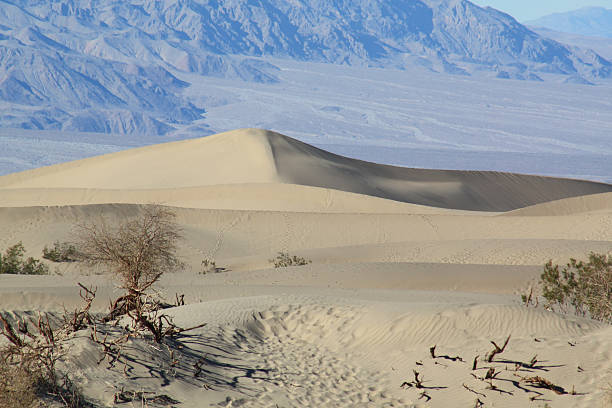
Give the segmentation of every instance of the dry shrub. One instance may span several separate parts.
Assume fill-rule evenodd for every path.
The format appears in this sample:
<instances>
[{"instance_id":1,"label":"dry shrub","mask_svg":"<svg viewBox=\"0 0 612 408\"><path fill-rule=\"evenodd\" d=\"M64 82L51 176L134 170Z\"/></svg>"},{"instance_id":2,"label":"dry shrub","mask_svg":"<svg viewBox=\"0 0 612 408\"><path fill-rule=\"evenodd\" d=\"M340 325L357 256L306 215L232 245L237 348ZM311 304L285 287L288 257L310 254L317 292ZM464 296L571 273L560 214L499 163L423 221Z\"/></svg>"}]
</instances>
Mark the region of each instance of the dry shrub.
<instances>
[{"instance_id":1,"label":"dry shrub","mask_svg":"<svg viewBox=\"0 0 612 408\"><path fill-rule=\"evenodd\" d=\"M0 314L0 334L6 341L0 349L0 407L27 407L42 406L43 399L56 401L60 406L71 408L90 407L67 376L60 373L56 370L56 363L65 353L62 343L74 332L66 325L54 328L47 316L39 315L37 319L18 319L15 323L11 323L6 317Z\"/></svg>"},{"instance_id":2,"label":"dry shrub","mask_svg":"<svg viewBox=\"0 0 612 408\"><path fill-rule=\"evenodd\" d=\"M177 243L182 237L182 233L175 221L175 213L168 209L158 206L145 208L141 216L123 223L115 227L110 227L104 222L79 226L77 234L78 239L77 250L81 259L91 265L103 264L108 266L120 282L122 288L132 295L137 296L144 293L159 280L163 273L180 268L182 264L176 255Z\"/></svg>"},{"instance_id":3,"label":"dry shrub","mask_svg":"<svg viewBox=\"0 0 612 408\"><path fill-rule=\"evenodd\" d=\"M591 253L587 262L578 261L573 259L561 269L558 265L553 265L552 261L547 263L541 276L542 294L547 301L550 308L558 308L561 312L566 312L572 307L578 314L602 321L612 323L612 259L607 255Z\"/></svg>"},{"instance_id":4,"label":"dry shrub","mask_svg":"<svg viewBox=\"0 0 612 408\"><path fill-rule=\"evenodd\" d=\"M134 323L135 332L144 329L152 334L157 343L167 336L172 336L184 331L173 324L169 316L159 313L163 303L152 291L152 287L164 273L178 269L183 265L177 255L177 243L182 237L182 232L175 220L175 213L169 209L157 206L146 207L140 216L110 228L104 221L97 224L82 225L78 227L77 251L83 261L91 265L107 265L125 292L111 304L110 312L104 320L107 322L124 315L128 315Z\"/></svg>"},{"instance_id":5,"label":"dry shrub","mask_svg":"<svg viewBox=\"0 0 612 408\"><path fill-rule=\"evenodd\" d=\"M301 266L306 265L312 263L312 261L295 255L291 255L287 253L283 252L279 252L275 258L269 260L269 262L273 264L275 268L287 267L294 266Z\"/></svg>"},{"instance_id":6,"label":"dry shrub","mask_svg":"<svg viewBox=\"0 0 612 408\"><path fill-rule=\"evenodd\" d=\"M27 408L33 407L39 400L37 391L40 389L43 381L40 374L30 372L23 367L16 365L12 365L5 361L4 356L0 356L0 407Z\"/></svg>"}]
</instances>

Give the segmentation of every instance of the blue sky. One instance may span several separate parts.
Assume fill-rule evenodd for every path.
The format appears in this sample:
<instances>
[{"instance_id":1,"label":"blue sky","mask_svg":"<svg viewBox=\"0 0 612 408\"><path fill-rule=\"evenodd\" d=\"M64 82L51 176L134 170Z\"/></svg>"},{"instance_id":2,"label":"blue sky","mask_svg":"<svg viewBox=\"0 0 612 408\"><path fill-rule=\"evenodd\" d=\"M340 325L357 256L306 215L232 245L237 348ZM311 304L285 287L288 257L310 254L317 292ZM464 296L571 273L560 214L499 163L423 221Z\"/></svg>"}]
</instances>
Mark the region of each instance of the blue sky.
<instances>
[{"instance_id":1,"label":"blue sky","mask_svg":"<svg viewBox=\"0 0 612 408\"><path fill-rule=\"evenodd\" d=\"M525 21L535 19L548 14L573 10L589 6L599 6L608 8L612 8L612 0L470 0L474 3L483 6L490 6L505 12L511 15L520 21Z\"/></svg>"}]
</instances>

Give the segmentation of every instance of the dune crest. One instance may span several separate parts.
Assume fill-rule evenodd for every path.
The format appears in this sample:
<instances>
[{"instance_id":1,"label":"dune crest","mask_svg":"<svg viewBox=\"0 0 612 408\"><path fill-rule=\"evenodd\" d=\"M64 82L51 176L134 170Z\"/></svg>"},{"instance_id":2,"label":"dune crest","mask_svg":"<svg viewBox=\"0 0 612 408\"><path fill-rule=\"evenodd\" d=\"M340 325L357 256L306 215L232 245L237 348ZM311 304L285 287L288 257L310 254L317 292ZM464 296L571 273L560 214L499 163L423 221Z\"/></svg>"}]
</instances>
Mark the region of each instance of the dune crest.
<instances>
[{"instance_id":1,"label":"dune crest","mask_svg":"<svg viewBox=\"0 0 612 408\"><path fill-rule=\"evenodd\" d=\"M412 169L366 162L333 154L277 133L256 129L242 129L203 138L144 147L0 177L0 189L4 189L7 197L13 194L27 194L16 190L41 189L47 194L54 189L154 190L169 189L193 189L199 187L244 184L292 184L336 190L418 205L459 210L502 212L560 199L612 191L612 185L594 182L495 172ZM162 194L151 194L162 202L174 202ZM309 193L296 191L298 198ZM191 200L193 206L198 207L197 200Z\"/></svg>"}]
</instances>

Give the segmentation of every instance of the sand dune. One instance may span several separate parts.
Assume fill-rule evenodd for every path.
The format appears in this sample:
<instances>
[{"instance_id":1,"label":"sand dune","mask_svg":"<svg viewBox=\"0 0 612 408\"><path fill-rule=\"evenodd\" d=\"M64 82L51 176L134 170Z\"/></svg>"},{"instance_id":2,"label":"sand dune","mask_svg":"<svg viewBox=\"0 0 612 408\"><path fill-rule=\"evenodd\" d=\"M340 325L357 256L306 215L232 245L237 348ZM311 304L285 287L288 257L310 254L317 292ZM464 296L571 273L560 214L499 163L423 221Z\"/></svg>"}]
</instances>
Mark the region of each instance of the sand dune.
<instances>
[{"instance_id":1,"label":"sand dune","mask_svg":"<svg viewBox=\"0 0 612 408\"><path fill-rule=\"evenodd\" d=\"M444 208L480 211L507 211L557 199L612 191L612 185L591 182L492 172L470 172L410 169L370 163L335 155L279 134L255 129L245 129L199 139L156 145L48 167L0 177L0 189L76 189L134 190L141 189L175 189L228 184L267 183L284 183L326 188L378 197L401 202Z\"/></svg>"},{"instance_id":2,"label":"sand dune","mask_svg":"<svg viewBox=\"0 0 612 408\"><path fill-rule=\"evenodd\" d=\"M608 193L590 195L575 197L534 205L509 212L505 215L528 216L560 216L610 211L612 208L612 194Z\"/></svg>"},{"instance_id":3,"label":"sand dune","mask_svg":"<svg viewBox=\"0 0 612 408\"><path fill-rule=\"evenodd\" d=\"M143 391L173 397L177 407L471 407L480 399L488 407L537 407L548 402L554 407L609 408L607 387L612 381L612 332L609 326L588 319L521 305L519 295L535 284L545 262L587 257L589 251L608 252L612 249L612 186L590 182L498 173L421 170L385 166L337 156L278 134L249 129L199 139L152 146L0 177L0 251L21 240L34 258L55 241L70 241L76 224L102 221L113 224L141 214L147 204L158 203L172 208L185 235L178 252L185 262L184 271L164 275L156 289L170 302L183 293L188 304L167 310L183 327L207 323L180 344L172 341L160 347L140 338L131 339L120 364L99 363L100 351L87 332L70 340L61 367L97 406L114 406L113 397L120 390ZM90 268L78 263L49 264L54 276L0 276L0 311L10 318L44 312L58 313L81 305L77 282L98 288L92 311L101 312L121 293L103 268ZM558 395L548 390L528 388L519 376L542 376L578 395ZM313 260L307 266L273 269L269 261L280 250ZM482 362L492 340L499 343L511 334L508 351L492 363ZM200 275L202 259L214 259L223 272ZM491 390L488 383L472 376L483 377L491 365L499 372ZM428 388L399 387L413 379L417 369ZM521 367L536 355L538 363L532 368ZM428 349L435 345L440 357L433 359ZM472 370L473 357L480 356L478 370Z\"/></svg>"},{"instance_id":4,"label":"sand dune","mask_svg":"<svg viewBox=\"0 0 612 408\"><path fill-rule=\"evenodd\" d=\"M558 217L532 217L449 214L380 214L217 210L176 208L177 220L184 229L186 240L181 249L193 268L197 268L203 258L213 258L224 266L239 270L267 267L269 258L279 251L296 252L306 255L320 263L368 262L423 262L469 264L541 265L551 258L561 261L571 256L585 255L591 250L605 251L612 240L612 212ZM125 204L104 204L79 206L0 208L0 221L4 233L0 238L0 248L21 240L36 254L56 240L69 240L71 227L81 222L99 220L101 216L111 223L140 213L142 206Z\"/></svg>"},{"instance_id":5,"label":"sand dune","mask_svg":"<svg viewBox=\"0 0 612 408\"><path fill-rule=\"evenodd\" d=\"M459 212L451 210L407 203L331 189L291 184L269 183L253 183L251 184L230 184L195 187L156 189L116 189L112 190L88 188L87 189L49 188L0 189L0 207L12 207L82 205L113 203L136 204L146 204L155 203L168 206L189 208L266 211L349 213L396 213L425 214Z\"/></svg>"}]
</instances>

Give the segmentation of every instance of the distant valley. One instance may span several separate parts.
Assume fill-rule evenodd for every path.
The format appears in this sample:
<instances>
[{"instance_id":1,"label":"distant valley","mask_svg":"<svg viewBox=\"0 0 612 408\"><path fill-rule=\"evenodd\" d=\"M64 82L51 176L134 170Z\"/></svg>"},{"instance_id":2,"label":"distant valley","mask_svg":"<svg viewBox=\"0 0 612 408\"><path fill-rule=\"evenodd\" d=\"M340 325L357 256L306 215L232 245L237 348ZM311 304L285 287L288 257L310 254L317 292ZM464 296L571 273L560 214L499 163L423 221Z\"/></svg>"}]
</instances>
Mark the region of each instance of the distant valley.
<instances>
[{"instance_id":1,"label":"distant valley","mask_svg":"<svg viewBox=\"0 0 612 408\"><path fill-rule=\"evenodd\" d=\"M370 160L423 167L492 169L607 180L612 171L606 167L612 121L608 99L612 66L602 45L603 56L577 43L565 45L562 38L531 30L504 13L462 0L422 0L409 2L304 0L289 3L281 0L244 1L71 1L0 0L0 130L0 174L135 146L206 135L242 127L258 127L278 131L311 143Z\"/></svg>"}]
</instances>

